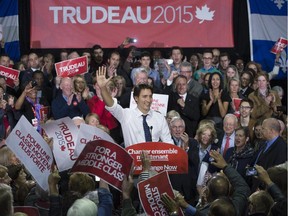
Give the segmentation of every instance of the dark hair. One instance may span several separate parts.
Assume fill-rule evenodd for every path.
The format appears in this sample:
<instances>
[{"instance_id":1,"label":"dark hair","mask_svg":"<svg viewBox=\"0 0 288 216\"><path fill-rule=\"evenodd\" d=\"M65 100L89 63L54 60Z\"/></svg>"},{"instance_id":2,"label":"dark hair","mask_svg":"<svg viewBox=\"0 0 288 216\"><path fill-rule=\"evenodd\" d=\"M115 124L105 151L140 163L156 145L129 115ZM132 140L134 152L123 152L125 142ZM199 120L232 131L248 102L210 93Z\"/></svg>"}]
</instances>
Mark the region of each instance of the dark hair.
<instances>
[{"instance_id":1,"label":"dark hair","mask_svg":"<svg viewBox=\"0 0 288 216\"><path fill-rule=\"evenodd\" d=\"M145 84L138 84L140 85L136 85L133 90L133 97L139 97L141 91L145 89L150 89L153 94L153 87L151 85Z\"/></svg>"},{"instance_id":2,"label":"dark hair","mask_svg":"<svg viewBox=\"0 0 288 216\"><path fill-rule=\"evenodd\" d=\"M204 54L204 53L208 53L212 54L213 57L213 53L211 49L205 49L203 52L203 56Z\"/></svg>"},{"instance_id":3,"label":"dark hair","mask_svg":"<svg viewBox=\"0 0 288 216\"><path fill-rule=\"evenodd\" d=\"M97 44L93 46L92 49L93 50L97 49L101 49L103 48L99 45Z\"/></svg>"},{"instance_id":4,"label":"dark hair","mask_svg":"<svg viewBox=\"0 0 288 216\"><path fill-rule=\"evenodd\" d=\"M23 168L23 166L21 165L10 165L6 167L8 168L8 174L9 176L13 181L17 179L20 173Z\"/></svg>"},{"instance_id":5,"label":"dark hair","mask_svg":"<svg viewBox=\"0 0 288 216\"><path fill-rule=\"evenodd\" d=\"M252 84L254 80L254 75L255 71L253 69L249 68L248 69L243 71L240 76L240 78L244 75L242 74L247 74L249 77L249 83Z\"/></svg>"},{"instance_id":6,"label":"dark hair","mask_svg":"<svg viewBox=\"0 0 288 216\"><path fill-rule=\"evenodd\" d=\"M173 50L180 50L180 52L183 56L184 53L182 48L178 46L172 46L171 49L171 54L169 55L172 55Z\"/></svg>"},{"instance_id":7,"label":"dark hair","mask_svg":"<svg viewBox=\"0 0 288 216\"><path fill-rule=\"evenodd\" d=\"M32 77L34 79L35 79L35 75L40 74L44 77L44 73L40 70L37 70L33 72Z\"/></svg>"},{"instance_id":8,"label":"dark hair","mask_svg":"<svg viewBox=\"0 0 288 216\"><path fill-rule=\"evenodd\" d=\"M228 196L229 194L229 180L222 176L214 176L216 177L212 177L208 182L209 196L209 200L214 200L220 197L224 196Z\"/></svg>"},{"instance_id":9,"label":"dark hair","mask_svg":"<svg viewBox=\"0 0 288 216\"><path fill-rule=\"evenodd\" d=\"M149 57L151 60L151 54L147 51L143 51L140 56L140 59L144 57Z\"/></svg>"},{"instance_id":10,"label":"dark hair","mask_svg":"<svg viewBox=\"0 0 288 216\"><path fill-rule=\"evenodd\" d=\"M287 196L287 170L285 168L279 167L272 167L268 169L267 172L272 181L273 182L278 186L281 191L282 191L283 195Z\"/></svg>"},{"instance_id":11,"label":"dark hair","mask_svg":"<svg viewBox=\"0 0 288 216\"><path fill-rule=\"evenodd\" d=\"M114 51L109 52L108 57L109 60L111 58L113 54L119 55L119 57L121 57L120 53L116 50L112 50Z\"/></svg>"},{"instance_id":12,"label":"dark hair","mask_svg":"<svg viewBox=\"0 0 288 216\"><path fill-rule=\"evenodd\" d=\"M227 197L222 197L212 202L209 209L209 212L216 216L216 215L227 216L236 216L236 211L234 206L231 200Z\"/></svg>"},{"instance_id":13,"label":"dark hair","mask_svg":"<svg viewBox=\"0 0 288 216\"><path fill-rule=\"evenodd\" d=\"M249 137L249 131L248 127L243 127L241 126L235 129L235 133L240 130L243 131L246 138Z\"/></svg>"},{"instance_id":14,"label":"dark hair","mask_svg":"<svg viewBox=\"0 0 288 216\"><path fill-rule=\"evenodd\" d=\"M227 52L223 52L221 53L220 54L219 59L224 56L227 56L230 61L230 56Z\"/></svg>"},{"instance_id":15,"label":"dark hair","mask_svg":"<svg viewBox=\"0 0 288 216\"><path fill-rule=\"evenodd\" d=\"M240 107L242 103L245 102L249 103L249 105L251 108L251 110L254 106L254 103L251 99L247 98L243 98L240 103Z\"/></svg>"},{"instance_id":16,"label":"dark hair","mask_svg":"<svg viewBox=\"0 0 288 216\"><path fill-rule=\"evenodd\" d=\"M223 78L222 77L220 73L218 72L214 72L210 74L209 81L208 83L209 89L212 89L212 80L213 76L217 74L220 78L220 83L219 90L222 90L224 86Z\"/></svg>"}]
</instances>

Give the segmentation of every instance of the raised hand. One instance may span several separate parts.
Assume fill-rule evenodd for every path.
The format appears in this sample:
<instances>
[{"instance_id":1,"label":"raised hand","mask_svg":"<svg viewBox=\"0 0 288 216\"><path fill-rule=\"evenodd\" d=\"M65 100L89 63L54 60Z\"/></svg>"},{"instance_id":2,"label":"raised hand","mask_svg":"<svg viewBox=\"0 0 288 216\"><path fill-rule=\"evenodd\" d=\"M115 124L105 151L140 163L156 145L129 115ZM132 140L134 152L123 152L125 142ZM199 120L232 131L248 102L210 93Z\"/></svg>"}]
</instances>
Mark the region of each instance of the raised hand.
<instances>
[{"instance_id":1,"label":"raised hand","mask_svg":"<svg viewBox=\"0 0 288 216\"><path fill-rule=\"evenodd\" d=\"M97 84L98 84L100 88L102 88L106 87L106 85L108 82L112 77L108 78L107 80L106 75L107 68L103 66L101 68L100 66L96 72L96 76Z\"/></svg>"}]
</instances>

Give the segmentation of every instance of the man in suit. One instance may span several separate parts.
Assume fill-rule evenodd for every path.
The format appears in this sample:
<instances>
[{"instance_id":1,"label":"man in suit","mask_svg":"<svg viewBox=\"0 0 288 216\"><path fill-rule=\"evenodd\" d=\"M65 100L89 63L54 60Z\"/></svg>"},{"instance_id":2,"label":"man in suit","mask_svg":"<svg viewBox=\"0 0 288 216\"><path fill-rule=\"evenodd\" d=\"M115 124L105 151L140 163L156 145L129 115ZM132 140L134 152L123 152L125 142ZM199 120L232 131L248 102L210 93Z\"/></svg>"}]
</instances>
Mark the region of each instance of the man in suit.
<instances>
[{"instance_id":1,"label":"man in suit","mask_svg":"<svg viewBox=\"0 0 288 216\"><path fill-rule=\"evenodd\" d=\"M261 166L266 170L271 167L280 164L284 163L287 159L287 144L284 140L280 135L281 127L277 119L273 118L268 118L263 121L262 126L262 132L263 138L266 142L264 146L259 150L258 158L256 159L256 163Z\"/></svg>"},{"instance_id":2,"label":"man in suit","mask_svg":"<svg viewBox=\"0 0 288 216\"><path fill-rule=\"evenodd\" d=\"M181 117L185 122L186 127L185 131L189 136L190 137L194 137L197 127L198 121L200 117L200 115L199 102L197 98L187 93L188 87L187 83L187 79L184 75L179 75L174 79L174 83L176 88L176 92L171 92L169 96L168 109L168 111L172 110L176 110L179 113Z\"/></svg>"},{"instance_id":3,"label":"man in suit","mask_svg":"<svg viewBox=\"0 0 288 216\"><path fill-rule=\"evenodd\" d=\"M217 136L219 140L217 144L220 149L220 152L224 157L228 148L234 147L235 135L235 129L236 129L238 125L238 121L237 117L233 114L226 114L223 121L223 133L221 133Z\"/></svg>"}]
</instances>

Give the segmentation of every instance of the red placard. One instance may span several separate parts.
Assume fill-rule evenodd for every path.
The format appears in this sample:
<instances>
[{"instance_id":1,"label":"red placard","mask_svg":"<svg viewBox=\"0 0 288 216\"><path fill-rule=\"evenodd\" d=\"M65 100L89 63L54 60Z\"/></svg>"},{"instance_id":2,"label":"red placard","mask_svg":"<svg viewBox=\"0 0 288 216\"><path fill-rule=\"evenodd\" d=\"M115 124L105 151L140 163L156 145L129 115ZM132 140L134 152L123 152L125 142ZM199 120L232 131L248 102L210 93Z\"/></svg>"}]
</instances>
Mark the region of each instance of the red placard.
<instances>
[{"instance_id":1,"label":"red placard","mask_svg":"<svg viewBox=\"0 0 288 216\"><path fill-rule=\"evenodd\" d=\"M72 77L78 74L83 74L87 72L88 72L87 56L83 56L81 57L56 63L55 66L57 76L64 77Z\"/></svg>"},{"instance_id":2,"label":"red placard","mask_svg":"<svg viewBox=\"0 0 288 216\"><path fill-rule=\"evenodd\" d=\"M117 189L121 191L122 182L124 178L124 174L129 175L133 163L133 159L125 150L125 149L114 143L103 140L97 140L88 142L75 163L71 171L72 172L83 172L98 176L113 186Z\"/></svg>"},{"instance_id":3,"label":"red placard","mask_svg":"<svg viewBox=\"0 0 288 216\"><path fill-rule=\"evenodd\" d=\"M167 193L170 197L174 198L174 194L172 188L167 172L163 172L150 178L144 181L138 183L137 188L138 186L139 197L142 205L147 215L154 215L169 216L169 214L161 200L161 196L163 193ZM182 211L179 208L179 216L183 215Z\"/></svg>"},{"instance_id":4,"label":"red placard","mask_svg":"<svg viewBox=\"0 0 288 216\"><path fill-rule=\"evenodd\" d=\"M40 110L40 121L46 122L49 118L50 111L50 107L48 106L44 107L41 107Z\"/></svg>"},{"instance_id":5,"label":"red placard","mask_svg":"<svg viewBox=\"0 0 288 216\"><path fill-rule=\"evenodd\" d=\"M216 0L195 0L191 1L183 0L143 0L139 1L133 0L123 0L119 1L111 0L100 1L84 0L73 1L69 0L63 0L59 1L51 0L42 1L36 0L31 0L31 26L31 48L78 48L91 47L95 44L99 44L103 47L108 48L116 48L127 36L137 39L136 47L169 47L177 45L183 47L233 47L233 25L232 12L233 0ZM218 29L222 29L225 25L225 34Z\"/></svg>"},{"instance_id":6,"label":"red placard","mask_svg":"<svg viewBox=\"0 0 288 216\"><path fill-rule=\"evenodd\" d=\"M280 37L276 43L274 45L271 50L271 53L277 54L282 52L285 47L286 47L288 42L287 39L286 39L282 37Z\"/></svg>"},{"instance_id":7,"label":"red placard","mask_svg":"<svg viewBox=\"0 0 288 216\"><path fill-rule=\"evenodd\" d=\"M6 83L9 87L14 88L14 86L15 86L13 81L17 79L18 79L19 75L20 72L17 70L3 66L0 65L0 75L4 77L5 77L6 81Z\"/></svg>"},{"instance_id":8,"label":"red placard","mask_svg":"<svg viewBox=\"0 0 288 216\"><path fill-rule=\"evenodd\" d=\"M140 157L143 150L147 151L151 159L151 169L159 172L163 171L167 171L171 174L179 174L188 172L188 156L186 152L181 148L175 145L159 142L144 142L146 143L141 143L130 146L126 148L127 152L133 157L134 161L134 167L135 169L134 174L140 174L142 170L141 160Z\"/></svg>"}]
</instances>

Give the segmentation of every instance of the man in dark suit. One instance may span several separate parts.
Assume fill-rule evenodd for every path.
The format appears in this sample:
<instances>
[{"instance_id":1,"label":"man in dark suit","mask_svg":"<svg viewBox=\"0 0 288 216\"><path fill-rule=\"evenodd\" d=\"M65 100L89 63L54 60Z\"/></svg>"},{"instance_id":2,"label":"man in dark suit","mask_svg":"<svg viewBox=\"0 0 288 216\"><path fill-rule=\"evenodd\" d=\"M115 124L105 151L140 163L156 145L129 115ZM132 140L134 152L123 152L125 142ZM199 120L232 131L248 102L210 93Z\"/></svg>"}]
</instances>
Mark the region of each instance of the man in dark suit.
<instances>
[{"instance_id":1,"label":"man in dark suit","mask_svg":"<svg viewBox=\"0 0 288 216\"><path fill-rule=\"evenodd\" d=\"M284 140L280 135L281 127L277 119L273 118L268 118L263 121L262 126L262 132L263 138L266 142L265 144L259 151L258 157L256 163L261 166L266 170L271 167L280 164L284 163L287 159L287 144Z\"/></svg>"},{"instance_id":2,"label":"man in dark suit","mask_svg":"<svg viewBox=\"0 0 288 216\"><path fill-rule=\"evenodd\" d=\"M171 92L169 96L168 109L168 111L172 110L176 110L180 115L181 117L185 122L186 127L185 131L189 136L190 137L194 137L197 127L198 121L200 117L200 113L199 102L197 98L187 93L188 87L187 83L187 79L184 75L180 75L175 78L174 83L174 84L176 88L176 92Z\"/></svg>"},{"instance_id":3,"label":"man in dark suit","mask_svg":"<svg viewBox=\"0 0 288 216\"><path fill-rule=\"evenodd\" d=\"M247 70L242 72L240 78L240 85L241 83L240 89L240 93L246 98L248 98L248 95L253 92L255 91L250 87L253 82L253 71L249 71L253 69L249 69Z\"/></svg>"}]
</instances>

